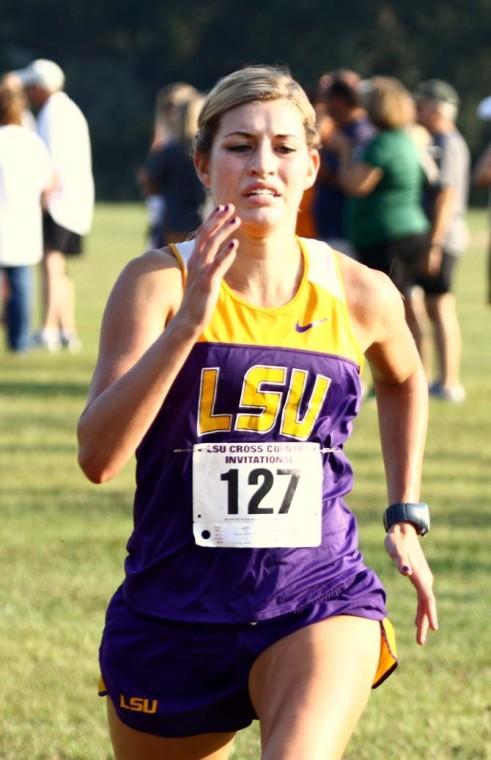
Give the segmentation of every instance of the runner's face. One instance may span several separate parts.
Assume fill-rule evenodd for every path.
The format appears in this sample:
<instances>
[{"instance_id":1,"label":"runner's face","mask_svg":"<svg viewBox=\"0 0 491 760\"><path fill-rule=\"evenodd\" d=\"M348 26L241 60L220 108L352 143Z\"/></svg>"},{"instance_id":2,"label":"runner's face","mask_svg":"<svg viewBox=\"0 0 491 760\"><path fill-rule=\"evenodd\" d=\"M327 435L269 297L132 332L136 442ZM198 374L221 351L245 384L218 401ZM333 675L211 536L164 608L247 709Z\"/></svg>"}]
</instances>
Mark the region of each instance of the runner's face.
<instances>
[{"instance_id":1,"label":"runner's face","mask_svg":"<svg viewBox=\"0 0 491 760\"><path fill-rule=\"evenodd\" d=\"M318 169L318 152L308 148L301 114L295 105L284 98L270 101L248 103L230 110L222 116L209 158L200 160L199 165L201 178L210 189L217 204L233 203L242 221L242 228L253 233L264 233L285 225L291 229L295 227L298 209L304 190L313 184Z\"/></svg>"}]
</instances>

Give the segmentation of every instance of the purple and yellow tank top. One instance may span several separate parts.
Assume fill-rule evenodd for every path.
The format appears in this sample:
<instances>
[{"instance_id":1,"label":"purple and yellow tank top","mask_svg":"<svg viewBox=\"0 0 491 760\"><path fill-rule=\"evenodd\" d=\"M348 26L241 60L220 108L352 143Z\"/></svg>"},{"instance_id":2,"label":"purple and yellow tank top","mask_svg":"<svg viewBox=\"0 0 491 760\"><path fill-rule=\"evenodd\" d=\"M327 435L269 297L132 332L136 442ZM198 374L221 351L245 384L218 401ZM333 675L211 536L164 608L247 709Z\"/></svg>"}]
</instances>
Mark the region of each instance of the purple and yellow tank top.
<instances>
[{"instance_id":1,"label":"purple and yellow tank top","mask_svg":"<svg viewBox=\"0 0 491 760\"><path fill-rule=\"evenodd\" d=\"M299 238L304 261L303 277L293 300L278 308L261 308L249 304L223 283L212 319L191 352L137 451L136 492L134 506L134 529L128 543L124 589L126 601L136 610L169 619L214 622L251 622L292 612L311 602L340 594L356 575L366 569L358 547L356 521L342 499L352 488L353 474L343 448L360 405L360 367L363 357L350 321L337 254L324 243ZM272 539L272 546L247 538L244 545L221 543L207 546L210 531L197 532L204 540L196 541L196 503L202 499L212 512L223 503L233 526L262 526L263 515L282 511L292 522L288 546ZM318 541L302 541L303 514L316 522L316 509L303 494L310 493L295 464L308 447L317 449L320 463ZM221 453L224 468L212 467L212 482L196 470L196 450ZM248 472L248 515L241 524L237 484L243 470ZM193 241L170 247L186 277L186 262L193 249ZM274 485L283 493L277 508L267 507L266 491ZM285 468L276 457L279 450L291 452L293 465ZM379 580L373 575L374 590L382 591ZM384 618L383 606L373 617Z\"/></svg>"}]
</instances>

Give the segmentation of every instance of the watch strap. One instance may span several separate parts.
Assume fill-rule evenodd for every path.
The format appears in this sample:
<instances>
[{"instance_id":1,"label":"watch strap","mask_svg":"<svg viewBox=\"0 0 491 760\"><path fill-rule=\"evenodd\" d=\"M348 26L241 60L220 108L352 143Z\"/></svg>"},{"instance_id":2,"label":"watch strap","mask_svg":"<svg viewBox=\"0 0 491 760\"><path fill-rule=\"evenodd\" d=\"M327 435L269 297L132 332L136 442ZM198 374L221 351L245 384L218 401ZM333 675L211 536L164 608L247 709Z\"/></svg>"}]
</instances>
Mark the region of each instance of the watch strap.
<instances>
[{"instance_id":1,"label":"watch strap","mask_svg":"<svg viewBox=\"0 0 491 760\"><path fill-rule=\"evenodd\" d=\"M430 526L430 519L429 508L426 503L410 503L396 503L392 504L384 511L383 520L386 531L395 523L408 522L414 526L418 535L424 536L429 532Z\"/></svg>"}]
</instances>

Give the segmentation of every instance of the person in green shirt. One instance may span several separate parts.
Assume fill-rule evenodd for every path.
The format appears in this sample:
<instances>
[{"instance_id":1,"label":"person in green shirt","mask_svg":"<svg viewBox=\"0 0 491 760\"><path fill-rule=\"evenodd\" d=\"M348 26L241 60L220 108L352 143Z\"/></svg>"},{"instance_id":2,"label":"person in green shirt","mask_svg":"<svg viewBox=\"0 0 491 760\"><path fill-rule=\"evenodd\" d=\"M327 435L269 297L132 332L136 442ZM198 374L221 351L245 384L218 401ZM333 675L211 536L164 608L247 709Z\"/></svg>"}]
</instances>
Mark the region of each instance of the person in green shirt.
<instances>
[{"instance_id":1,"label":"person in green shirt","mask_svg":"<svg viewBox=\"0 0 491 760\"><path fill-rule=\"evenodd\" d=\"M349 236L356 249L358 259L371 268L380 270L388 274L402 292L407 292L415 282L422 257L428 246L429 223L422 207L421 198L424 179L424 158L411 133L411 126L414 120L414 105L411 95L397 79L386 77L376 77L365 84L364 100L369 118L378 130L374 138L363 147L359 155L353 154L349 145L338 135L333 139L340 156L340 181L345 191L351 196L347 205L347 227Z\"/></svg>"}]
</instances>

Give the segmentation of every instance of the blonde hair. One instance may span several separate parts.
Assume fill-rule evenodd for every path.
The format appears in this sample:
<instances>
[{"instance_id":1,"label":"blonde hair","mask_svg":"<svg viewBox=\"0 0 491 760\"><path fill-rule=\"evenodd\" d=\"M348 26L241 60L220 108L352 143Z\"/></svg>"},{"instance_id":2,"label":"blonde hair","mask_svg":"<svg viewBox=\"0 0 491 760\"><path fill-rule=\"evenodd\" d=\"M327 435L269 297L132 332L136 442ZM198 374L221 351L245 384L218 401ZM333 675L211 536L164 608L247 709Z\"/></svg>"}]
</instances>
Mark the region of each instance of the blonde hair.
<instances>
[{"instance_id":1,"label":"blonde hair","mask_svg":"<svg viewBox=\"0 0 491 760\"><path fill-rule=\"evenodd\" d=\"M180 137L182 116L181 111L187 102L195 98L199 95L198 91L190 84L183 82L173 82L160 89L157 94L156 99L154 126L154 133L151 146L155 147L167 141L178 133L178 138Z\"/></svg>"},{"instance_id":2,"label":"blonde hair","mask_svg":"<svg viewBox=\"0 0 491 760\"><path fill-rule=\"evenodd\" d=\"M22 125L22 116L24 105L24 100L21 91L14 89L7 84L0 84L0 126L13 124L18 125Z\"/></svg>"},{"instance_id":3,"label":"blonde hair","mask_svg":"<svg viewBox=\"0 0 491 760\"><path fill-rule=\"evenodd\" d=\"M398 79L390 77L374 77L369 81L368 85L362 95L363 102L366 108L369 118L376 127L382 130L390 130L403 128L414 121L415 113L414 101L409 92Z\"/></svg>"},{"instance_id":4,"label":"blonde hair","mask_svg":"<svg viewBox=\"0 0 491 760\"><path fill-rule=\"evenodd\" d=\"M198 117L204 101L204 96L198 93L192 97L179 105L178 109L179 113L177 123L176 137L184 144L192 145L198 128Z\"/></svg>"},{"instance_id":5,"label":"blonde hair","mask_svg":"<svg viewBox=\"0 0 491 760\"><path fill-rule=\"evenodd\" d=\"M161 88L158 92L156 98L156 115L165 114L169 107L178 106L196 96L198 92L195 87L190 84L183 82L173 82Z\"/></svg>"},{"instance_id":6,"label":"blonde hair","mask_svg":"<svg viewBox=\"0 0 491 760\"><path fill-rule=\"evenodd\" d=\"M195 143L195 152L206 156L210 153L221 117L224 113L238 106L253 102L274 100L284 98L297 107L302 117L308 148L319 147L319 134L315 111L302 87L294 80L286 70L276 67L260 65L242 68L219 80L206 97L198 119L198 131Z\"/></svg>"}]
</instances>

